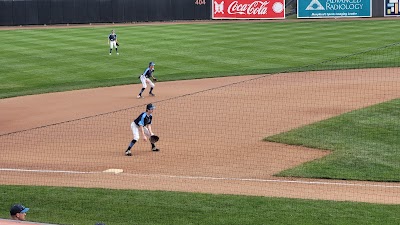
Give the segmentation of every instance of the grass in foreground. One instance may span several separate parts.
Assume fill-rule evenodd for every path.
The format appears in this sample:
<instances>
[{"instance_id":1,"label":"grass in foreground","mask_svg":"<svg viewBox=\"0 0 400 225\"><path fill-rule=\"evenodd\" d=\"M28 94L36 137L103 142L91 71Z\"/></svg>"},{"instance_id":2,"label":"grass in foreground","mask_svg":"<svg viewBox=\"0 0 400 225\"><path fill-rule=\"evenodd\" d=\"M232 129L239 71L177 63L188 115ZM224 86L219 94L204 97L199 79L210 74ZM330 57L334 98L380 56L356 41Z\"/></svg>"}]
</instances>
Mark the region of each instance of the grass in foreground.
<instances>
[{"instance_id":1,"label":"grass in foreground","mask_svg":"<svg viewBox=\"0 0 400 225\"><path fill-rule=\"evenodd\" d=\"M191 224L274 224L322 224L331 225L368 224L391 225L400 223L399 213L400 205L385 205L361 203L324 201L290 199L225 195L196 194L172 192L90 189L46 187L0 186L0 217L5 218L9 217L8 211L11 205L16 202L21 202L31 209L27 214L27 218L32 221L63 224L86 225L91 225L101 221L109 225L158 224L180 224L184 225Z\"/></svg>"},{"instance_id":2,"label":"grass in foreground","mask_svg":"<svg viewBox=\"0 0 400 225\"><path fill-rule=\"evenodd\" d=\"M145 69L149 61L156 61L156 76L162 81L238 75L273 73L291 70L304 66L397 42L398 38L392 32L398 28L398 20L376 21L372 20L356 21L333 21L271 22L245 22L193 24L170 24L139 26L42 29L1 30L0 34L4 40L13 40L13 45L3 45L0 54L0 98L59 91L136 83L139 83L138 75ZM108 55L107 37L111 29L116 29L121 46L119 47L120 55ZM353 64L368 63L369 68L387 66L380 61L382 57L375 59L357 59ZM358 67L360 65L346 65L347 68Z\"/></svg>"},{"instance_id":3,"label":"grass in foreground","mask_svg":"<svg viewBox=\"0 0 400 225\"><path fill-rule=\"evenodd\" d=\"M282 172L277 175L282 176L304 177L319 178L380 181L400 181L400 140L399 136L400 132L400 99L398 99L359 110L354 111L333 118L300 128L284 133L265 138L266 141L278 142L293 145L298 145L313 148L332 150L331 154L325 157Z\"/></svg>"}]
</instances>

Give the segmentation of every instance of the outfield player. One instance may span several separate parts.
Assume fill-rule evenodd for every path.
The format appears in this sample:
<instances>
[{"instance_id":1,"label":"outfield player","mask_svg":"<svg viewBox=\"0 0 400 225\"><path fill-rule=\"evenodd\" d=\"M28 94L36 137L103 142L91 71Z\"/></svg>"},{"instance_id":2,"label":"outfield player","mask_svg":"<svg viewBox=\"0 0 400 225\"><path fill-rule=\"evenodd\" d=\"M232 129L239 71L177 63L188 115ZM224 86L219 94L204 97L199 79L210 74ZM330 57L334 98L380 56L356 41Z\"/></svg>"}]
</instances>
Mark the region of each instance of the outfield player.
<instances>
[{"instance_id":1,"label":"outfield player","mask_svg":"<svg viewBox=\"0 0 400 225\"><path fill-rule=\"evenodd\" d=\"M126 157L127 156L132 156L131 149L134 145L139 139L141 134L144 141L147 141L150 137L151 135L155 135L153 134L151 124L152 126L152 114L155 107L152 103L151 103L146 106L146 111L140 114L131 124L131 129L133 134L133 138L125 152ZM151 143L151 150L155 152L159 150L154 143Z\"/></svg>"},{"instance_id":2,"label":"outfield player","mask_svg":"<svg viewBox=\"0 0 400 225\"><path fill-rule=\"evenodd\" d=\"M110 47L109 54L110 56L112 52L113 47L114 49L115 47L115 50L117 54L118 55L119 55L117 45L118 39L117 41L117 36L114 30L112 30L108 37L108 43Z\"/></svg>"},{"instance_id":3,"label":"outfield player","mask_svg":"<svg viewBox=\"0 0 400 225\"><path fill-rule=\"evenodd\" d=\"M142 88L137 98L143 98L142 94L146 88L148 83L150 86L151 87L149 93L150 96L155 96L153 92L154 87L155 85L150 79L151 77L154 81L158 80L153 76L154 68L155 65L154 62L150 62L148 68L146 68L144 72L140 77L140 79L142 84Z\"/></svg>"}]
</instances>

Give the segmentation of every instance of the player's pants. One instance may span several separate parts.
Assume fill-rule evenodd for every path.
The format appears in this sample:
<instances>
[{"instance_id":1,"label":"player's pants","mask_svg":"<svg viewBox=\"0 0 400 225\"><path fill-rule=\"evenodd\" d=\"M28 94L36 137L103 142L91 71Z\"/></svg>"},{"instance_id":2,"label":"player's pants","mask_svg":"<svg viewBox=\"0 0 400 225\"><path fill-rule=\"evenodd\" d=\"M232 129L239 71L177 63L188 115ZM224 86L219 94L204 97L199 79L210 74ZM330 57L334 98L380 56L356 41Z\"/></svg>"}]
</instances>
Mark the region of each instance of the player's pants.
<instances>
[{"instance_id":1,"label":"player's pants","mask_svg":"<svg viewBox=\"0 0 400 225\"><path fill-rule=\"evenodd\" d=\"M141 75L140 78L143 88L147 88L147 84L148 82L150 86L153 87L156 85L148 78L145 77L147 76Z\"/></svg>"},{"instance_id":2,"label":"player's pants","mask_svg":"<svg viewBox=\"0 0 400 225\"><path fill-rule=\"evenodd\" d=\"M117 48L116 43L116 41L110 41L110 49L112 49L114 48L112 47Z\"/></svg>"},{"instance_id":3,"label":"player's pants","mask_svg":"<svg viewBox=\"0 0 400 225\"><path fill-rule=\"evenodd\" d=\"M133 133L133 139L137 141L139 140L140 136L140 130L139 126L136 125L135 122L132 122L131 125L131 129ZM147 127L143 127L145 135L146 135L149 139L151 135L150 134L149 129L148 131Z\"/></svg>"}]
</instances>

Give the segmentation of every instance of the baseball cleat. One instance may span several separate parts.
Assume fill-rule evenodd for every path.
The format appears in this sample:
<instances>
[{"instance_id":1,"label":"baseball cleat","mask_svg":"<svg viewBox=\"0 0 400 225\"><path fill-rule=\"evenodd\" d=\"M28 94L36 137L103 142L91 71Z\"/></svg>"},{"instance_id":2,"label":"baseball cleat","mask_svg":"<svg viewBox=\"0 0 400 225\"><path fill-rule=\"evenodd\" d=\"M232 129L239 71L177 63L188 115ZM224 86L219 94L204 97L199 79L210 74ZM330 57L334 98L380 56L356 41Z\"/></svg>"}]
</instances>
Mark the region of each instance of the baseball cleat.
<instances>
[{"instance_id":1,"label":"baseball cleat","mask_svg":"<svg viewBox=\"0 0 400 225\"><path fill-rule=\"evenodd\" d=\"M139 95L137 96L138 100L140 98L145 98L143 96Z\"/></svg>"},{"instance_id":2,"label":"baseball cleat","mask_svg":"<svg viewBox=\"0 0 400 225\"><path fill-rule=\"evenodd\" d=\"M150 93L149 94L149 95L154 97L155 95L156 94Z\"/></svg>"},{"instance_id":3,"label":"baseball cleat","mask_svg":"<svg viewBox=\"0 0 400 225\"><path fill-rule=\"evenodd\" d=\"M126 150L128 151L125 151L125 155L128 156L132 156L132 154L130 150Z\"/></svg>"},{"instance_id":4,"label":"baseball cleat","mask_svg":"<svg viewBox=\"0 0 400 225\"><path fill-rule=\"evenodd\" d=\"M119 55L119 53L116 54Z\"/></svg>"},{"instance_id":5,"label":"baseball cleat","mask_svg":"<svg viewBox=\"0 0 400 225\"><path fill-rule=\"evenodd\" d=\"M160 149L159 149L155 147L156 148L152 148L152 151L160 151Z\"/></svg>"}]
</instances>

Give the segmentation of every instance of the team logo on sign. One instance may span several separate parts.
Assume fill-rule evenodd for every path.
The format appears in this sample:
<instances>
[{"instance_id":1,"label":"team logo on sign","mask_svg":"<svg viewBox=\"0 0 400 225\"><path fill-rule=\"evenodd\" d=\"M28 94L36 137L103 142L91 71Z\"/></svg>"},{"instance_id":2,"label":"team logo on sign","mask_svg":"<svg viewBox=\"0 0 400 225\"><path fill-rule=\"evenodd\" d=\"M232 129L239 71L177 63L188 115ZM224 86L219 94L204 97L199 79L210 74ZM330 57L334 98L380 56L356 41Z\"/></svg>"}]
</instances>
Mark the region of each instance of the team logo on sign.
<instances>
[{"instance_id":1,"label":"team logo on sign","mask_svg":"<svg viewBox=\"0 0 400 225\"><path fill-rule=\"evenodd\" d=\"M220 3L218 4L215 0L214 3L214 13L220 13L224 14L224 1L223 1Z\"/></svg>"},{"instance_id":2,"label":"team logo on sign","mask_svg":"<svg viewBox=\"0 0 400 225\"><path fill-rule=\"evenodd\" d=\"M318 0L312 0L308 6L307 6L306 10L325 10L325 9L322 5Z\"/></svg>"}]
</instances>

